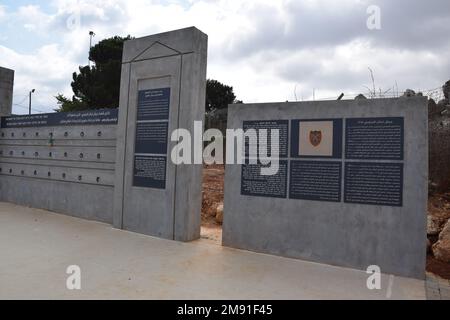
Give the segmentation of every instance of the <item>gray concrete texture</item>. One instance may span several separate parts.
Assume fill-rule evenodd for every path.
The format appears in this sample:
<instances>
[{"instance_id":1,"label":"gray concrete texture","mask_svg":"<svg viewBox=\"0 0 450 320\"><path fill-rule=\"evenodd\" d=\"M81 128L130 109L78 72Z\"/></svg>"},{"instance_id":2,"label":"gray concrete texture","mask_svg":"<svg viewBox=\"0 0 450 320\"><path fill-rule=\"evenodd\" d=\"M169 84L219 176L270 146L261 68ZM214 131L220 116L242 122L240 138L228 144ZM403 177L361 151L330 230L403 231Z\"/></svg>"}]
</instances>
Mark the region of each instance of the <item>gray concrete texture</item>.
<instances>
[{"instance_id":1,"label":"gray concrete texture","mask_svg":"<svg viewBox=\"0 0 450 320\"><path fill-rule=\"evenodd\" d=\"M175 129L183 128L193 132L194 121L202 121L204 117L204 105L206 89L207 36L193 27L127 41L124 46L119 116L114 207L114 227L159 237L183 241L188 241L200 238L200 221L202 165L175 166L170 159L170 150L177 144L169 141L166 173L166 189L160 190L133 186L134 147L137 115L137 96L139 90L155 89L165 87L171 87L168 139Z\"/></svg>"},{"instance_id":2,"label":"gray concrete texture","mask_svg":"<svg viewBox=\"0 0 450 320\"><path fill-rule=\"evenodd\" d=\"M405 137L403 207L395 207L312 201L241 196L241 165L226 165L223 240L225 246L365 270L370 265L379 265L383 273L423 279L425 275L426 247L426 222L428 170L427 105L426 98L400 99L380 99L372 100L255 104L231 105L228 114L228 128L235 129L242 128L243 121L250 120L332 119L337 118L404 117Z\"/></svg>"},{"instance_id":3,"label":"gray concrete texture","mask_svg":"<svg viewBox=\"0 0 450 320\"><path fill-rule=\"evenodd\" d=\"M430 273L427 273L425 283L427 300L450 300L450 280L444 279Z\"/></svg>"},{"instance_id":4,"label":"gray concrete texture","mask_svg":"<svg viewBox=\"0 0 450 320\"><path fill-rule=\"evenodd\" d=\"M14 75L14 71L6 68L0 67L0 116L7 116L11 115L12 109L13 97Z\"/></svg>"},{"instance_id":5,"label":"gray concrete texture","mask_svg":"<svg viewBox=\"0 0 450 320\"><path fill-rule=\"evenodd\" d=\"M113 207L116 148L116 133L117 125L97 125L95 126L66 126L0 129L0 201L4 201L44 209L77 217L113 224ZM48 143L52 133L53 144Z\"/></svg>"},{"instance_id":6,"label":"gray concrete texture","mask_svg":"<svg viewBox=\"0 0 450 320\"><path fill-rule=\"evenodd\" d=\"M221 247L202 240L189 243L183 243L159 239L112 228L105 224L54 214L41 210L0 203L0 299L215 299L249 299L253 300L278 299L425 299L424 281L395 277L381 276L381 290L367 290L366 283L368 276L365 272ZM81 290L68 290L65 285L69 276L65 271L71 264L81 267Z\"/></svg>"}]
</instances>

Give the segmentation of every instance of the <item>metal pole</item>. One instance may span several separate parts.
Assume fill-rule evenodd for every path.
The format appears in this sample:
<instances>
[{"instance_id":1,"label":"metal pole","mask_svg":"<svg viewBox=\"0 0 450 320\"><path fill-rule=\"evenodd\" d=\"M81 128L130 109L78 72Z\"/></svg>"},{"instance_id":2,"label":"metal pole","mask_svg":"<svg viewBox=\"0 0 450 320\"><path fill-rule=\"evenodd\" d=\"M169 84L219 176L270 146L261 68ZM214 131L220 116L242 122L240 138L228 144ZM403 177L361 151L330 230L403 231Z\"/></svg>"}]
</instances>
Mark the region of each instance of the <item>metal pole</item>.
<instances>
[{"instance_id":1,"label":"metal pole","mask_svg":"<svg viewBox=\"0 0 450 320\"><path fill-rule=\"evenodd\" d=\"M35 89L32 89L29 93L29 115L31 115L32 107L31 109L32 103L31 101L32 97L32 93L36 92L35 91Z\"/></svg>"},{"instance_id":2,"label":"metal pole","mask_svg":"<svg viewBox=\"0 0 450 320\"><path fill-rule=\"evenodd\" d=\"M89 32L90 37L90 41L89 54L88 61L89 67L91 66L90 53L91 48L92 50L92 39L95 35L96 34L92 31Z\"/></svg>"},{"instance_id":3,"label":"metal pole","mask_svg":"<svg viewBox=\"0 0 450 320\"><path fill-rule=\"evenodd\" d=\"M89 47L91 50L92 46L92 35L90 32L90 47ZM91 66L90 55L90 49L89 52L88 61L89 67Z\"/></svg>"}]
</instances>

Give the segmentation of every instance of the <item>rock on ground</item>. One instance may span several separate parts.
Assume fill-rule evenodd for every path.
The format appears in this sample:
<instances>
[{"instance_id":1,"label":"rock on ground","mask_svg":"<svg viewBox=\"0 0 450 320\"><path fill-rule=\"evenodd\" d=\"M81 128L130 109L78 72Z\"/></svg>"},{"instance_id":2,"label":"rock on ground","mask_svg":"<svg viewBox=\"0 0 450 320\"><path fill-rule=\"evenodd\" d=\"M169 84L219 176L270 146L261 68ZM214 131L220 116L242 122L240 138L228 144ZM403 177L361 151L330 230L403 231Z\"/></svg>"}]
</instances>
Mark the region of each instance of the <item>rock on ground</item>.
<instances>
[{"instance_id":1,"label":"rock on ground","mask_svg":"<svg viewBox=\"0 0 450 320\"><path fill-rule=\"evenodd\" d=\"M431 236L438 235L441 231L446 220L445 220L440 217L436 216L428 215L427 218L427 235Z\"/></svg>"},{"instance_id":2,"label":"rock on ground","mask_svg":"<svg viewBox=\"0 0 450 320\"><path fill-rule=\"evenodd\" d=\"M436 258L441 261L450 263L450 218L441 232L439 236L439 240L433 246L433 253L435 257Z\"/></svg>"},{"instance_id":3,"label":"rock on ground","mask_svg":"<svg viewBox=\"0 0 450 320\"><path fill-rule=\"evenodd\" d=\"M216 217L215 217L217 222L221 224L223 223L223 215L224 207L223 203L221 203L217 206L216 211Z\"/></svg>"},{"instance_id":4,"label":"rock on ground","mask_svg":"<svg viewBox=\"0 0 450 320\"><path fill-rule=\"evenodd\" d=\"M217 221L217 209L220 204L223 204L224 196L224 165L214 165L212 166L205 166L203 173L202 218L202 226L220 226L221 223Z\"/></svg>"}]
</instances>

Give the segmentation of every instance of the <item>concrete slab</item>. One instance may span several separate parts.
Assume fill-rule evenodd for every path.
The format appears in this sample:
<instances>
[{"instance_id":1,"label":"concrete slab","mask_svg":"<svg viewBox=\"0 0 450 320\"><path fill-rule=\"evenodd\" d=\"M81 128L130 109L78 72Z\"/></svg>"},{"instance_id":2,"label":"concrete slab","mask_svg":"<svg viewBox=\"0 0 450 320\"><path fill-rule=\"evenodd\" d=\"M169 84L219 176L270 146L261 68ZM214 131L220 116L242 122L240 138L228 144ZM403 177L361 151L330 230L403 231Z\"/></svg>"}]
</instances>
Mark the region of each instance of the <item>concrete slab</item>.
<instances>
[{"instance_id":1,"label":"concrete slab","mask_svg":"<svg viewBox=\"0 0 450 320\"><path fill-rule=\"evenodd\" d=\"M244 174L242 166L227 164L225 172L225 185L223 242L225 246L365 270L371 265L378 265L383 272L420 279L425 279L427 198L428 176L427 101L422 98L412 98L298 102L292 103L271 103L230 105L228 113L228 129L243 129L245 121L256 121L260 127L279 120L278 129L283 130L282 121L289 120L292 131L288 134L290 143L281 144L280 149L288 149L288 157L281 157L279 174L270 178L261 176L249 170ZM384 123L385 127L379 127L379 134L397 120L401 139L397 148L404 151L404 157L392 154L387 156L390 160L375 160L379 154L366 154L367 150L376 150L367 145L366 151L351 156L346 140L350 141L351 130L340 128L339 121L343 121L344 128L354 121L358 122L362 118L364 123ZM335 128L334 139L337 143L335 149L342 147L343 153L333 152L333 158L300 158L299 121L304 119L309 126L315 120ZM378 196L359 186L370 186L372 179L350 182L353 176L362 176L379 170L389 162L396 163L397 167L378 180L381 194L392 196L396 192L386 191L392 185L398 185L397 195L403 192L401 207L392 203L375 200ZM359 201L345 197L347 187L363 197ZM350 165L362 166L360 174L344 169ZM363 131L374 133L367 126L359 135L364 136ZM396 175L396 182L383 184ZM318 201L316 197L323 197L331 201ZM335 185L334 192L329 192L329 185ZM298 187L303 190L290 195ZM319 131L331 130L318 126ZM335 176L336 181L325 180ZM365 170L365 163L371 163ZM390 139L378 137L386 141ZM304 137L310 138L305 132Z\"/></svg>"},{"instance_id":2,"label":"concrete slab","mask_svg":"<svg viewBox=\"0 0 450 320\"><path fill-rule=\"evenodd\" d=\"M159 239L115 229L108 225L51 213L47 211L0 203L0 299L255 299L426 299L424 281L383 275L381 290L369 291L366 286L367 274L360 271L221 247L204 240L188 243L183 243ZM81 266L82 290L70 292L66 287L66 270L69 265Z\"/></svg>"},{"instance_id":3,"label":"concrete slab","mask_svg":"<svg viewBox=\"0 0 450 320\"><path fill-rule=\"evenodd\" d=\"M171 240L188 241L200 239L200 226L201 194L202 165L185 165L177 166L171 159L171 151L179 143L171 140L171 134L177 129L182 128L195 133L194 122L204 120L205 106L207 62L207 35L193 27L126 41L124 45L120 98L114 206L114 227ZM150 137L157 135L163 149L141 149L136 146L142 144L151 147ZM152 101L138 98L140 94L154 96L165 97L152 107ZM155 130L141 129L149 125L149 120L155 128L168 128ZM139 174L135 173L135 166L140 166ZM153 168L152 172L144 172L144 168ZM142 130L148 133L142 138ZM134 182L136 177L141 183Z\"/></svg>"},{"instance_id":4,"label":"concrete slab","mask_svg":"<svg viewBox=\"0 0 450 320\"><path fill-rule=\"evenodd\" d=\"M11 115L12 109L13 96L14 78L14 71L6 68L0 67L0 116L7 116Z\"/></svg>"}]
</instances>

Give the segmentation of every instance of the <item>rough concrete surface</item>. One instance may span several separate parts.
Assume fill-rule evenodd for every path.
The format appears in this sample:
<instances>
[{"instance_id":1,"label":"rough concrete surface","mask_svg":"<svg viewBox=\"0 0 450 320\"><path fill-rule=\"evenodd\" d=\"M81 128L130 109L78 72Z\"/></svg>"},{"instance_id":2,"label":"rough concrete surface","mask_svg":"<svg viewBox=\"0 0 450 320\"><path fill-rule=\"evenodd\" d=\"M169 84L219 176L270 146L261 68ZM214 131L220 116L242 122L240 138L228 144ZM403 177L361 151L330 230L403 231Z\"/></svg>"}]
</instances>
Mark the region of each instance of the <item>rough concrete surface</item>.
<instances>
[{"instance_id":1,"label":"rough concrete surface","mask_svg":"<svg viewBox=\"0 0 450 320\"><path fill-rule=\"evenodd\" d=\"M167 239L183 241L198 240L200 233L201 188L202 165L190 165L176 166L171 160L171 151L177 143L170 141L171 133L175 130L181 128L194 132L194 121L202 121L204 117L204 105L206 88L207 35L193 27L126 41L124 45L119 115L114 207L114 227ZM133 185L135 144L138 102L137 97L139 90L170 88L170 100L168 128L168 154L158 156L167 156L166 175L166 189L157 189L137 187Z\"/></svg>"},{"instance_id":2,"label":"rough concrete surface","mask_svg":"<svg viewBox=\"0 0 450 320\"><path fill-rule=\"evenodd\" d=\"M0 299L295 299L401 299L425 299L424 281L382 275L382 289L371 291L366 288L367 276L365 272L226 248L202 240L191 243L182 243L150 237L116 229L104 224L0 202ZM66 270L69 265L81 266L81 291L66 290Z\"/></svg>"},{"instance_id":3,"label":"rough concrete surface","mask_svg":"<svg viewBox=\"0 0 450 320\"><path fill-rule=\"evenodd\" d=\"M113 211L116 145L116 125L79 125L75 126L62 125L58 126L50 126L15 128L0 128L0 201L4 201L53 211L73 216L102 222L113 223ZM54 140L49 144L49 136Z\"/></svg>"},{"instance_id":4,"label":"rough concrete surface","mask_svg":"<svg viewBox=\"0 0 450 320\"><path fill-rule=\"evenodd\" d=\"M14 71L6 68L0 67L0 116L9 116L12 111L13 94L14 78Z\"/></svg>"},{"instance_id":5,"label":"rough concrete surface","mask_svg":"<svg viewBox=\"0 0 450 320\"><path fill-rule=\"evenodd\" d=\"M427 273L426 280L426 294L427 300L450 300L450 280L447 280L430 273Z\"/></svg>"},{"instance_id":6,"label":"rough concrete surface","mask_svg":"<svg viewBox=\"0 0 450 320\"><path fill-rule=\"evenodd\" d=\"M427 128L428 120L426 98L378 99L351 101L314 101L310 102L231 105L228 114L228 129L242 129L243 121L252 120L335 119L393 117L404 117L404 158L403 207L397 207L330 202L245 196L241 194L241 165L227 165L225 177L225 192L223 237L224 245L236 248L365 270L371 265L378 265L383 272L395 274L401 276L425 279L426 243L426 222L428 174L428 149ZM335 159L348 164L349 159ZM341 144L345 145L345 133Z\"/></svg>"}]
</instances>

